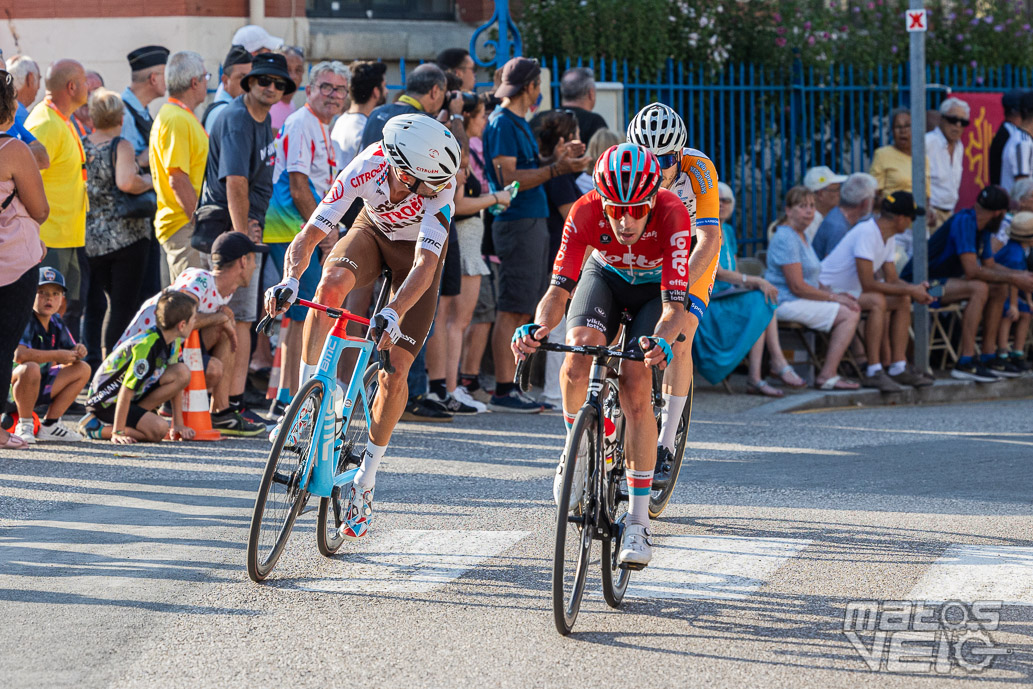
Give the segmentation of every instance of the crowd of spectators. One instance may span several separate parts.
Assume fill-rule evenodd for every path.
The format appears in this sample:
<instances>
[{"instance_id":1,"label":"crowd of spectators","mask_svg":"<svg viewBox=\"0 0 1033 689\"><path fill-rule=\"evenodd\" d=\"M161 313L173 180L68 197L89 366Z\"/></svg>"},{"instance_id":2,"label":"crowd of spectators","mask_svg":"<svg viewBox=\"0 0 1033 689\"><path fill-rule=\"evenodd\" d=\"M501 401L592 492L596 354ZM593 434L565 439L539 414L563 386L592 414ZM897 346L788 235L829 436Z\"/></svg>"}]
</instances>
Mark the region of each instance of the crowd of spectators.
<instances>
[{"instance_id":1,"label":"crowd of spectators","mask_svg":"<svg viewBox=\"0 0 1033 689\"><path fill-rule=\"evenodd\" d=\"M258 435L298 388L304 308L292 307L272 341L254 332L262 289L279 281L285 249L338 175L362 149L378 142L385 123L395 115L420 112L441 120L462 144L463 162L435 326L410 373L407 420L438 421L485 411L533 413L558 406L558 360L546 361L543 399L533 399L515 388L509 342L515 327L528 321L545 287L572 202L591 188L590 169L605 148L624 139L597 112L594 73L580 66L561 74L559 106L542 112L542 70L534 59L515 58L494 74L494 86L476 94L477 67L467 51L455 48L408 72L402 92L391 99L383 62L307 62L304 53L253 25L234 34L221 65L208 65L198 53L146 45L126 55L129 84L120 95L104 87L104 77L72 59L56 59L44 70L27 55L0 65L0 274L0 354L14 363L0 368L0 390L15 382L6 410L18 418L17 434L0 431L0 448L54 438L73 440L85 435L125 442L187 436L176 394L189 378L176 363L182 338L196 330L202 348L214 427L230 435ZM965 303L956 376L988 381L1029 370L1024 354L1033 280L1025 266L1033 236L1033 92L1005 94L1006 121L994 141L991 185L970 209L957 209L969 106L954 97L941 103L937 127L927 134L929 208L917 208L911 195L910 112L896 109L889 118L893 143L876 151L869 171L840 176L825 166L808 169L801 185L787 192L782 217L772 226L764 276L737 270L733 190L720 184L724 241L714 299L696 342L700 373L717 381L746 359L750 392L782 396L762 373L766 353L773 375L791 389L806 385L781 350L780 321L828 333L827 352L814 384L823 389L852 389L861 384L890 392L932 380L906 363L911 305ZM930 281L911 283L910 221L925 211L930 222ZM301 281L301 297L311 297L320 279L320 264L339 236L329 235ZM364 313L374 299L372 289L350 293L346 307ZM846 378L840 365L849 350L861 366L859 383ZM60 420L71 409L90 420L74 431ZM280 354L280 377L267 382L276 347ZM343 234L361 209L356 204L341 222ZM31 407L43 415L38 430L26 419ZM75 397L89 387L87 408L79 409ZM266 388L277 391L267 413Z\"/></svg>"}]
</instances>

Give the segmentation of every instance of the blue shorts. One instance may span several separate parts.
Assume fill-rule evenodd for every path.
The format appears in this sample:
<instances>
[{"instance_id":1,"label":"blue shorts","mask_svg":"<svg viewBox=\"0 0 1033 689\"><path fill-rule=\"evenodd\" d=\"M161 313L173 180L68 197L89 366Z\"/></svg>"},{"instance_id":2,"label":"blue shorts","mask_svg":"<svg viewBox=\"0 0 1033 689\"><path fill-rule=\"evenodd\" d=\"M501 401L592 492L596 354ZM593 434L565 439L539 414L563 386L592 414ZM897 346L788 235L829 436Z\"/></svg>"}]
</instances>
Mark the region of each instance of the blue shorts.
<instances>
[{"instance_id":1,"label":"blue shorts","mask_svg":"<svg viewBox=\"0 0 1033 689\"><path fill-rule=\"evenodd\" d=\"M1018 302L1018 310L1021 314L1032 313L1025 294L1020 292ZM1004 302L1003 312L1006 317L1010 307L1010 299L1008 299Z\"/></svg>"},{"instance_id":2,"label":"blue shorts","mask_svg":"<svg viewBox=\"0 0 1033 689\"><path fill-rule=\"evenodd\" d=\"M321 277L322 269L320 262L321 252L317 247L311 258L307 268L299 279L299 297L311 301L313 298ZM285 255L290 243L268 243L270 249L269 254L282 280L282 274ZM303 322L309 309L299 305L294 305L283 315L290 320L297 322Z\"/></svg>"}]
</instances>

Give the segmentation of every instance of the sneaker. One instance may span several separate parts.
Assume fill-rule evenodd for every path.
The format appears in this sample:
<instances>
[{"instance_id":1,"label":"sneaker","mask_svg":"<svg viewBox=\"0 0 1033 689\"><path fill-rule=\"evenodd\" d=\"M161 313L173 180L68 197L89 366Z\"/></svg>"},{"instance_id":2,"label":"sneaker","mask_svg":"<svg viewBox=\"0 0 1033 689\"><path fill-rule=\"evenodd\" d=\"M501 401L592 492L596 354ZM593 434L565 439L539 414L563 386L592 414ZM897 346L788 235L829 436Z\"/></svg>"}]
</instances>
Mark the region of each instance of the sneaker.
<instances>
[{"instance_id":1,"label":"sneaker","mask_svg":"<svg viewBox=\"0 0 1033 689\"><path fill-rule=\"evenodd\" d=\"M451 422L453 419L453 415L438 408L434 408L426 404L420 398L411 398L408 403L401 417L401 421L422 422Z\"/></svg>"},{"instance_id":2,"label":"sneaker","mask_svg":"<svg viewBox=\"0 0 1033 689\"><path fill-rule=\"evenodd\" d=\"M353 483L350 488L347 507L344 521L339 529L339 535L350 541L360 540L368 535L368 530L372 523L372 504L375 485L363 490Z\"/></svg>"},{"instance_id":3,"label":"sneaker","mask_svg":"<svg viewBox=\"0 0 1033 689\"><path fill-rule=\"evenodd\" d=\"M244 407L239 411L242 417L252 423L258 425L265 427L269 426L271 422L266 418L253 411L250 407Z\"/></svg>"},{"instance_id":4,"label":"sneaker","mask_svg":"<svg viewBox=\"0 0 1033 689\"><path fill-rule=\"evenodd\" d=\"M459 385L454 393L459 399L459 391L462 390L463 394L468 397L485 405L489 403L491 399L491 394L479 386L476 390L471 391L467 388L465 386Z\"/></svg>"},{"instance_id":5,"label":"sneaker","mask_svg":"<svg viewBox=\"0 0 1033 689\"><path fill-rule=\"evenodd\" d=\"M478 413L478 409L472 406L465 404L452 395L447 393L444 399L432 392L420 398L424 404L433 408L439 408L448 413L455 415L474 415Z\"/></svg>"},{"instance_id":6,"label":"sneaker","mask_svg":"<svg viewBox=\"0 0 1033 689\"><path fill-rule=\"evenodd\" d=\"M463 404L476 410L476 413L482 413L487 411L487 404L471 395L463 386L457 386L451 395L454 399ZM490 400L491 397L486 398Z\"/></svg>"},{"instance_id":7,"label":"sneaker","mask_svg":"<svg viewBox=\"0 0 1033 689\"><path fill-rule=\"evenodd\" d=\"M994 374L1000 377L1011 378L1020 377L1023 373L1007 356L997 355L986 367Z\"/></svg>"},{"instance_id":8,"label":"sneaker","mask_svg":"<svg viewBox=\"0 0 1033 689\"><path fill-rule=\"evenodd\" d=\"M99 440L103 440L102 432L104 424L90 412L79 421L77 428L78 433L85 437L92 439Z\"/></svg>"},{"instance_id":9,"label":"sneaker","mask_svg":"<svg viewBox=\"0 0 1033 689\"><path fill-rule=\"evenodd\" d=\"M289 404L278 400L273 400L270 405L268 413L268 418L273 418L277 419L277 423L283 416L285 414Z\"/></svg>"},{"instance_id":10,"label":"sneaker","mask_svg":"<svg viewBox=\"0 0 1033 689\"><path fill-rule=\"evenodd\" d=\"M959 362L954 367L951 372L951 377L960 380L969 380L986 383L996 382L999 378L976 359L972 359L969 363L963 364Z\"/></svg>"},{"instance_id":11,"label":"sneaker","mask_svg":"<svg viewBox=\"0 0 1033 689\"><path fill-rule=\"evenodd\" d=\"M82 435L64 425L60 420L51 425L41 425L38 433L35 438L40 441L52 441L79 442L84 439Z\"/></svg>"},{"instance_id":12,"label":"sneaker","mask_svg":"<svg viewBox=\"0 0 1033 689\"><path fill-rule=\"evenodd\" d=\"M542 405L513 388L508 395L504 396L493 395L488 406L491 411L521 413L539 413L542 409Z\"/></svg>"},{"instance_id":13,"label":"sneaker","mask_svg":"<svg viewBox=\"0 0 1033 689\"><path fill-rule=\"evenodd\" d=\"M173 418L173 413L172 408L170 402L166 401L167 402L162 403L156 411L158 415L164 418L169 419Z\"/></svg>"},{"instance_id":14,"label":"sneaker","mask_svg":"<svg viewBox=\"0 0 1033 689\"><path fill-rule=\"evenodd\" d=\"M618 556L618 563L633 569L642 569L650 562L652 554L652 535L648 527L632 524L626 528L621 549Z\"/></svg>"},{"instance_id":15,"label":"sneaker","mask_svg":"<svg viewBox=\"0 0 1033 689\"><path fill-rule=\"evenodd\" d=\"M1018 370L1024 374L1030 372L1033 368L1021 352L1013 352L1010 356L1010 361Z\"/></svg>"},{"instance_id":16,"label":"sneaker","mask_svg":"<svg viewBox=\"0 0 1033 689\"><path fill-rule=\"evenodd\" d=\"M585 488L588 462L584 455L579 454L574 467L575 472L568 511L574 512L582 500ZM553 489L554 495L554 502L559 505L563 481L563 473L566 460L565 456L561 456L556 472Z\"/></svg>"},{"instance_id":17,"label":"sneaker","mask_svg":"<svg viewBox=\"0 0 1033 689\"><path fill-rule=\"evenodd\" d=\"M33 422L30 418L29 420L19 420L16 429L11 433L20 437L29 444L34 444L36 441L36 436L33 429Z\"/></svg>"},{"instance_id":18,"label":"sneaker","mask_svg":"<svg viewBox=\"0 0 1033 689\"><path fill-rule=\"evenodd\" d=\"M663 490L667 488L671 478L671 471L673 463L673 453L665 447L659 446L657 449L657 458L651 488L653 490Z\"/></svg>"},{"instance_id":19,"label":"sneaker","mask_svg":"<svg viewBox=\"0 0 1033 689\"><path fill-rule=\"evenodd\" d=\"M217 414L211 415L213 429L218 430L223 434L232 436L251 437L262 434L266 429L266 425L254 423L246 418L239 410L226 410Z\"/></svg>"},{"instance_id":20,"label":"sneaker","mask_svg":"<svg viewBox=\"0 0 1033 689\"><path fill-rule=\"evenodd\" d=\"M906 385L917 388L930 386L935 383L935 379L924 375L918 372L908 365L904 371L896 375L888 374L892 380L901 385Z\"/></svg>"},{"instance_id":21,"label":"sneaker","mask_svg":"<svg viewBox=\"0 0 1033 689\"><path fill-rule=\"evenodd\" d=\"M906 388L891 378L884 369L881 369L871 376L862 373L860 380L863 387L874 388L886 393L903 392Z\"/></svg>"}]
</instances>

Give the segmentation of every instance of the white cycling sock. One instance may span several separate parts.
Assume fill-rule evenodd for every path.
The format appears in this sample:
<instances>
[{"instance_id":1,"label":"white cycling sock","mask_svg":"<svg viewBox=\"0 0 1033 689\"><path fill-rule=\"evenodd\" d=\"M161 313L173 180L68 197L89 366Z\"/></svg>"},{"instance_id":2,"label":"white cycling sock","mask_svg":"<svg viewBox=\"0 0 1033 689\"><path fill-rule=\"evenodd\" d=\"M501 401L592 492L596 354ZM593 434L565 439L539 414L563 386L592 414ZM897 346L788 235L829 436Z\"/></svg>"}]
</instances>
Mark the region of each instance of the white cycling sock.
<instances>
[{"instance_id":1,"label":"white cycling sock","mask_svg":"<svg viewBox=\"0 0 1033 689\"><path fill-rule=\"evenodd\" d=\"M658 445L666 448L673 454L675 450L675 440L681 416L687 400L687 396L677 396L665 393L662 396L665 404L661 412L661 428Z\"/></svg>"},{"instance_id":2,"label":"white cycling sock","mask_svg":"<svg viewBox=\"0 0 1033 689\"><path fill-rule=\"evenodd\" d=\"M378 446L373 444L371 440L367 442L362 463L357 472L352 483L363 489L368 489L374 485L377 468L386 451L387 446Z\"/></svg>"},{"instance_id":3,"label":"white cycling sock","mask_svg":"<svg viewBox=\"0 0 1033 689\"><path fill-rule=\"evenodd\" d=\"M650 493L653 471L638 471L627 469L626 474L629 496L629 508L627 520L627 524L636 524L649 527L649 505Z\"/></svg>"}]
</instances>

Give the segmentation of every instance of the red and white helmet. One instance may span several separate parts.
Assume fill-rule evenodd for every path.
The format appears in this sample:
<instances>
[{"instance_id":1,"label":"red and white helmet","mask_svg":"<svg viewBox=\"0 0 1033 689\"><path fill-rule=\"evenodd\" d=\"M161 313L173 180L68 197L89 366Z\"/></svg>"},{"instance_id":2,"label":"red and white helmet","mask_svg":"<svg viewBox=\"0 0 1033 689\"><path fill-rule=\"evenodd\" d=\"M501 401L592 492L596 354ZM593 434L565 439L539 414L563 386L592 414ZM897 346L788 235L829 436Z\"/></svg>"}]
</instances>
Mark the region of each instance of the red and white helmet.
<instances>
[{"instance_id":1,"label":"red and white helmet","mask_svg":"<svg viewBox=\"0 0 1033 689\"><path fill-rule=\"evenodd\" d=\"M662 180L662 170L655 155L644 147L629 143L625 143L609 147L600 157L594 169L593 177L594 187L603 200L615 205L638 205L646 203L655 195L660 188Z\"/></svg>"}]
</instances>

